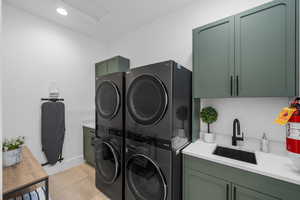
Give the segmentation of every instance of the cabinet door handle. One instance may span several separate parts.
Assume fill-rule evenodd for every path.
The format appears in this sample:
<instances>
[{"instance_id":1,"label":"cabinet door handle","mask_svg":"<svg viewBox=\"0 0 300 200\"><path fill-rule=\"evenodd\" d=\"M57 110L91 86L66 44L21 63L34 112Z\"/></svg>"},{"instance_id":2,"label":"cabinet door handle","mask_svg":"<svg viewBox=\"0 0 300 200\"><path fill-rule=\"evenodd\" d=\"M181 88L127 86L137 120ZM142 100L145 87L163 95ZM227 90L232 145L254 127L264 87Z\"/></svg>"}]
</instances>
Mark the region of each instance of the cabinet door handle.
<instances>
[{"instance_id":1,"label":"cabinet door handle","mask_svg":"<svg viewBox=\"0 0 300 200\"><path fill-rule=\"evenodd\" d=\"M233 200L236 200L236 187L234 185L233 192Z\"/></svg>"},{"instance_id":2,"label":"cabinet door handle","mask_svg":"<svg viewBox=\"0 0 300 200\"><path fill-rule=\"evenodd\" d=\"M233 96L233 76L230 76L230 95Z\"/></svg>"},{"instance_id":3,"label":"cabinet door handle","mask_svg":"<svg viewBox=\"0 0 300 200\"><path fill-rule=\"evenodd\" d=\"M239 76L236 76L236 93L238 97L239 95Z\"/></svg>"},{"instance_id":4,"label":"cabinet door handle","mask_svg":"<svg viewBox=\"0 0 300 200\"><path fill-rule=\"evenodd\" d=\"M97 138L93 137L91 139L91 146L95 146L95 139Z\"/></svg>"},{"instance_id":5,"label":"cabinet door handle","mask_svg":"<svg viewBox=\"0 0 300 200\"><path fill-rule=\"evenodd\" d=\"M227 184L226 187L226 198L227 196L226 200L230 200L229 195L229 184Z\"/></svg>"}]
</instances>

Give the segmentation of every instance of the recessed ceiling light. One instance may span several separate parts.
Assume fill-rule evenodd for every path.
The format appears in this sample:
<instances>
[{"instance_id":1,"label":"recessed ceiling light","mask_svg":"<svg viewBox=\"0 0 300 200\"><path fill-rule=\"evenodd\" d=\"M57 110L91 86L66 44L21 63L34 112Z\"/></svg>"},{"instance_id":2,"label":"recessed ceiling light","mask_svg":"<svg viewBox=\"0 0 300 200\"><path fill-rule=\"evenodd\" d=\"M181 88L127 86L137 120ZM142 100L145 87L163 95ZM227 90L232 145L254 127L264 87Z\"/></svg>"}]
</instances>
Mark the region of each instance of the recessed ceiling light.
<instances>
[{"instance_id":1,"label":"recessed ceiling light","mask_svg":"<svg viewBox=\"0 0 300 200\"><path fill-rule=\"evenodd\" d=\"M56 9L57 13L61 14L59 15L67 16L68 14L67 10L61 7L60 7Z\"/></svg>"}]
</instances>

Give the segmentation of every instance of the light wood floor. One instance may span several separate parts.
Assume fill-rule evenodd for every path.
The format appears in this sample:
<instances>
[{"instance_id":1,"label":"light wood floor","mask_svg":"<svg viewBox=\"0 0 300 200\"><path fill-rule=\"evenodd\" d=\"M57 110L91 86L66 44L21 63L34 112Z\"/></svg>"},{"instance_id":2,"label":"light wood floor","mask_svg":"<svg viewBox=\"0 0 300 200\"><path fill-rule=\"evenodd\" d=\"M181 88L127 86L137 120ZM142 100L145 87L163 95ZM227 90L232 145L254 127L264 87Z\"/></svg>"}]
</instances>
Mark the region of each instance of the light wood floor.
<instances>
[{"instance_id":1,"label":"light wood floor","mask_svg":"<svg viewBox=\"0 0 300 200\"><path fill-rule=\"evenodd\" d=\"M49 182L50 194L51 200L110 200L106 196L99 191L95 186L95 169L90 166L86 164L83 164L78 166L62 172L54 175L50 177Z\"/></svg>"}]
</instances>

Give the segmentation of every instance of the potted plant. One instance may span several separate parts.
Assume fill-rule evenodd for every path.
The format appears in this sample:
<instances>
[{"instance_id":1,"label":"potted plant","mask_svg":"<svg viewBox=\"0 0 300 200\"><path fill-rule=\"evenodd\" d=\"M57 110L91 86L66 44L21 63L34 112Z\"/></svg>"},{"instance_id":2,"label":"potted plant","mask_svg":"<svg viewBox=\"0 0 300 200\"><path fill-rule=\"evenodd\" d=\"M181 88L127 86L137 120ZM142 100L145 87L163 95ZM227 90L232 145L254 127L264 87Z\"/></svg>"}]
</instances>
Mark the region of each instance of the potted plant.
<instances>
[{"instance_id":1,"label":"potted plant","mask_svg":"<svg viewBox=\"0 0 300 200\"><path fill-rule=\"evenodd\" d=\"M22 158L22 147L25 141L25 138L23 137L16 137L18 138L6 139L4 140L2 149L3 151L3 166L6 167L12 166L16 164L21 162Z\"/></svg>"},{"instance_id":2,"label":"potted plant","mask_svg":"<svg viewBox=\"0 0 300 200\"><path fill-rule=\"evenodd\" d=\"M207 124L207 133L204 133L204 137L203 138L205 142L212 143L215 141L215 134L211 133L210 130L210 125L216 121L218 117L218 114L216 110L212 107L206 107L202 109L200 113L200 118L201 118L203 122Z\"/></svg>"}]
</instances>

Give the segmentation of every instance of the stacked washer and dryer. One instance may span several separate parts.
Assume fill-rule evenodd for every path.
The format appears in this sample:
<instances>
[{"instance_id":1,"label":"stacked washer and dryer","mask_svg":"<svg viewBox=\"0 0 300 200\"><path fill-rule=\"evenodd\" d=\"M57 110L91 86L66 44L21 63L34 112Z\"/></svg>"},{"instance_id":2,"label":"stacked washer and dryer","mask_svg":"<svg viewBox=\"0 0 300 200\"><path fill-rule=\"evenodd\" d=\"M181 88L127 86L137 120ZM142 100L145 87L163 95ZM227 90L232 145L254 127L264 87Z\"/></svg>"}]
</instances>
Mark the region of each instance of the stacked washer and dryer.
<instances>
[{"instance_id":1,"label":"stacked washer and dryer","mask_svg":"<svg viewBox=\"0 0 300 200\"><path fill-rule=\"evenodd\" d=\"M96 184L99 189L106 194L113 200L178 200L182 199L182 164L181 151L189 142L191 138L191 101L192 75L190 71L173 61L167 61L133 69L125 74L125 84L116 84L112 87L113 78L118 74L112 74L101 77L97 80L97 92L96 96L97 118L96 130L98 138L95 146L96 166ZM118 93L110 92L118 90ZM120 94L118 99L116 94ZM121 122L123 119L123 127Z\"/></svg>"},{"instance_id":2,"label":"stacked washer and dryer","mask_svg":"<svg viewBox=\"0 0 300 200\"><path fill-rule=\"evenodd\" d=\"M96 140L94 141L96 177L96 187L99 189L113 200L119 200L123 199L124 191L123 187L124 183L124 139L124 127L125 123L124 116L124 94L125 84L124 80L125 74L122 72L118 73L113 73L96 78Z\"/></svg>"}]
</instances>

